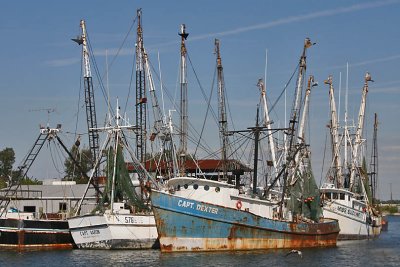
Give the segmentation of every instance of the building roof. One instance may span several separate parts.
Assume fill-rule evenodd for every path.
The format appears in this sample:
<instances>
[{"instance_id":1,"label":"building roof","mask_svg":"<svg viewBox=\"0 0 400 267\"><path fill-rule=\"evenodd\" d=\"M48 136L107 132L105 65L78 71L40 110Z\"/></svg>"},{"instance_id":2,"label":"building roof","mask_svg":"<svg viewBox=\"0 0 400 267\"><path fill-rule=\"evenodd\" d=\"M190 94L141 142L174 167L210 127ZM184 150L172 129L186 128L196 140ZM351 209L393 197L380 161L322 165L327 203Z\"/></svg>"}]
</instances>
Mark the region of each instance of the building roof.
<instances>
[{"instance_id":1,"label":"building roof","mask_svg":"<svg viewBox=\"0 0 400 267\"><path fill-rule=\"evenodd\" d=\"M197 161L190 160L186 160L185 164L187 172L192 173L198 172L199 168L203 172L207 173L214 172L223 172L223 161L218 159L203 159L201 160L195 160ZM227 160L227 170L231 172L235 172L237 171L241 173L248 172L252 171L252 169L240 162L236 160ZM145 162L145 167L147 171L154 172L156 169L157 164L161 170L167 170L167 163L164 161L159 162L159 163L154 160L150 160ZM127 163L129 171L134 171L135 169L132 163Z\"/></svg>"},{"instance_id":2,"label":"building roof","mask_svg":"<svg viewBox=\"0 0 400 267\"><path fill-rule=\"evenodd\" d=\"M47 185L20 185L17 189L17 198L50 199L60 198L71 199L80 199L83 195L86 189L87 185L85 184L61 184L51 185L45 184ZM86 198L95 198L95 191L93 187L89 187L88 194L87 192ZM3 198L7 193L8 188L4 188L0 190L0 198ZM13 186L10 191L15 190L17 186Z\"/></svg>"}]
</instances>

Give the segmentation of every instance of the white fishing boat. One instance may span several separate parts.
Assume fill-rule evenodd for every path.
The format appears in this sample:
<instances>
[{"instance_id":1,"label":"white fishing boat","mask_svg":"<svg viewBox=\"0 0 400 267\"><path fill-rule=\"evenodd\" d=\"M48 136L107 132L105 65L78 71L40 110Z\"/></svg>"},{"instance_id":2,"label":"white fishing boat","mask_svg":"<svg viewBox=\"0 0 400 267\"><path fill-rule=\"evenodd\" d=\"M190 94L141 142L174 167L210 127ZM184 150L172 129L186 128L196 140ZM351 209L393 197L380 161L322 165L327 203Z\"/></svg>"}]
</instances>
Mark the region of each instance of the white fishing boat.
<instances>
[{"instance_id":1,"label":"white fishing boat","mask_svg":"<svg viewBox=\"0 0 400 267\"><path fill-rule=\"evenodd\" d=\"M364 123L366 100L368 89L368 82L372 80L370 74L366 72L358 119L358 123L354 134L350 134L349 128L347 125L347 110L345 113L345 123L343 133L339 135L339 128L335 103L332 77L331 76L324 82L330 86L329 96L330 94L331 123L330 129L332 140L332 164L327 176L327 182L321 187L321 191L324 217L333 218L339 221L340 227L339 240L364 239L380 236L382 216L372 205L373 198L369 191L368 175L366 171L362 166L361 146L363 142L362 135Z\"/></svg>"},{"instance_id":2,"label":"white fishing boat","mask_svg":"<svg viewBox=\"0 0 400 267\"><path fill-rule=\"evenodd\" d=\"M132 213L130 209L124 208L125 203L113 203L114 210L106 210L103 214L85 215L72 218L68 220L70 230L75 243L78 248L93 249L139 249L158 248L157 237L158 237L154 217L151 213Z\"/></svg>"},{"instance_id":3,"label":"white fishing boat","mask_svg":"<svg viewBox=\"0 0 400 267\"><path fill-rule=\"evenodd\" d=\"M154 217L149 204L149 195L146 190L150 190L150 184L146 182L151 178L142 165L140 160L135 156L126 139L128 132L139 131L137 127L131 126L125 119L125 125L120 125L123 120L120 114L118 102L114 120L116 126L112 126L111 120L105 128L96 128L95 117L88 117L89 136L93 157L98 159L93 165L93 171L89 183L95 184L95 178L103 154L106 153L106 185L98 201L96 209L90 214L79 215L80 205L77 209L75 216L68 220L70 231L75 243L78 248L93 249L137 249L158 248L158 236ZM84 82L87 96L93 95L86 98L87 113L91 115L95 114L94 107L94 101L89 60L89 54L86 36L85 23L81 20L82 35L73 41L83 45ZM140 8L138 14L138 38L137 53L143 53L142 33L141 29ZM95 144L99 139L97 132L108 132L106 140L102 148ZM127 166L128 162L133 166L133 170L137 175L130 175ZM137 106L145 105L147 101L141 101ZM142 158L145 154L145 150L141 150L142 154L137 155ZM138 102L145 97L139 97ZM141 148L146 146L141 142ZM142 65L139 69L143 73Z\"/></svg>"},{"instance_id":4,"label":"white fishing boat","mask_svg":"<svg viewBox=\"0 0 400 267\"><path fill-rule=\"evenodd\" d=\"M324 200L323 211L324 217L338 219L340 226L340 233L338 239L341 240L365 239L379 236L381 229L381 216L375 212L367 205L366 201L356 196L356 194L346 189L337 188L334 184L329 184L325 183L320 190Z\"/></svg>"},{"instance_id":5,"label":"white fishing boat","mask_svg":"<svg viewBox=\"0 0 400 267\"><path fill-rule=\"evenodd\" d=\"M134 249L157 248L157 239L158 235L153 215L148 204L148 195L145 191L148 187L143 185L139 180L133 181L128 172L126 163L123 154L123 148L132 158L132 162L138 172L142 170L141 174L146 175L144 169L131 152L122 132L123 129L133 129L133 126L121 126L119 123L119 110L117 107L116 118L116 126L103 128L108 131L108 137L104 144L111 144L107 150L107 163L106 167L107 177L107 182L98 206L94 213L80 216L78 215L68 219L69 228L75 243L78 248L94 249ZM141 190L140 196L135 188ZM96 167L100 160L98 158ZM80 209L78 206L77 213Z\"/></svg>"}]
</instances>

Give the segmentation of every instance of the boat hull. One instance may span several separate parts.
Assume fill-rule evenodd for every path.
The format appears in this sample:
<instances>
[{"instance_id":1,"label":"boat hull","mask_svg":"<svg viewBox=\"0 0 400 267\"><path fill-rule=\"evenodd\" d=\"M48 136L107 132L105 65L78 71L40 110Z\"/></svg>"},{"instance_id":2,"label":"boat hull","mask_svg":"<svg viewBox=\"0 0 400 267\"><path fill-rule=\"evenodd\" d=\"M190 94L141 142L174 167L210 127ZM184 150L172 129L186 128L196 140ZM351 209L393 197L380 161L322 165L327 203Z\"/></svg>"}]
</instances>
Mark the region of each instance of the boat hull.
<instances>
[{"instance_id":1,"label":"boat hull","mask_svg":"<svg viewBox=\"0 0 400 267\"><path fill-rule=\"evenodd\" d=\"M323 213L324 217L333 218L338 220L341 229L337 240L357 240L373 238L379 237L381 230L381 217L376 216L372 216L369 223L365 213L336 203L331 203L333 204L323 206Z\"/></svg>"},{"instance_id":2,"label":"boat hull","mask_svg":"<svg viewBox=\"0 0 400 267\"><path fill-rule=\"evenodd\" d=\"M78 248L87 249L143 249L158 248L159 246L157 238L158 236L153 215L131 215L106 214L102 215L87 215L68 219L70 230L75 243Z\"/></svg>"},{"instance_id":3,"label":"boat hull","mask_svg":"<svg viewBox=\"0 0 400 267\"><path fill-rule=\"evenodd\" d=\"M164 192L153 190L152 195L152 205L159 235L161 252L182 251L209 251L232 250L246 250L280 248L328 247L335 246L339 228L337 221L333 219L323 223L295 223L286 221L274 220L255 215L249 212L220 206L180 197Z\"/></svg>"},{"instance_id":4,"label":"boat hull","mask_svg":"<svg viewBox=\"0 0 400 267\"><path fill-rule=\"evenodd\" d=\"M20 250L33 249L72 249L74 245L68 226L67 221L61 220L29 220L9 218L0 218L0 248L7 249L16 249Z\"/></svg>"}]
</instances>

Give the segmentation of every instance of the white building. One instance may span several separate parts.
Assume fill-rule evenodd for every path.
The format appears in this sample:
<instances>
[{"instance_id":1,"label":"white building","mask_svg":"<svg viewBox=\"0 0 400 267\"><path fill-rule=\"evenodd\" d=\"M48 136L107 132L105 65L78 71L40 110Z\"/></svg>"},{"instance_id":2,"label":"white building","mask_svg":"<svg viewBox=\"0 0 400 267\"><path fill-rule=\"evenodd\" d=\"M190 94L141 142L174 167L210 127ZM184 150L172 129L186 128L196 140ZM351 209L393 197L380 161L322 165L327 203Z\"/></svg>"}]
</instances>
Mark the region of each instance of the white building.
<instances>
[{"instance_id":1,"label":"white building","mask_svg":"<svg viewBox=\"0 0 400 267\"><path fill-rule=\"evenodd\" d=\"M42 185L27 185L13 186L10 191L6 188L0 190L0 194L1 208L7 207L8 212L25 212L34 213L36 218L54 218L63 219L73 215L74 209L86 190L87 184L77 184L73 181L49 181L51 182L46 182ZM80 214L86 214L91 212L96 206L96 196L94 188L90 187L83 202L81 209Z\"/></svg>"}]
</instances>

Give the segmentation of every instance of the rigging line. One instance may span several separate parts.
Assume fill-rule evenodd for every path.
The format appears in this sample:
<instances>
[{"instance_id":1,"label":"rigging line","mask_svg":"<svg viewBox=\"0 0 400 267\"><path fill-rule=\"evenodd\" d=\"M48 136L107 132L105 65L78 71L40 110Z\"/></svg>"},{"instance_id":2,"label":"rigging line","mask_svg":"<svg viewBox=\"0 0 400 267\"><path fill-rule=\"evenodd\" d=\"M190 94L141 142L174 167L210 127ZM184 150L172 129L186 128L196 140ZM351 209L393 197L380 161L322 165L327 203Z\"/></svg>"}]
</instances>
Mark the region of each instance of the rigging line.
<instances>
[{"instance_id":1,"label":"rigging line","mask_svg":"<svg viewBox=\"0 0 400 267\"><path fill-rule=\"evenodd\" d=\"M157 75L155 76L157 79L157 80L163 84L164 91L171 102L174 108L178 115L180 115L179 107L178 105L172 97L166 85L159 80L159 76ZM191 122L189 120L189 132L194 136L196 136L205 143L208 143L206 141L202 139L200 135L195 128ZM150 65L152 70L157 74L157 71L155 69L150 60L149 61ZM175 126L175 127L173 128L178 129L180 128ZM209 150L213 150L209 147L208 148ZM194 141L193 143L195 143Z\"/></svg>"},{"instance_id":2,"label":"rigging line","mask_svg":"<svg viewBox=\"0 0 400 267\"><path fill-rule=\"evenodd\" d=\"M61 150L57 149L57 145L55 142L52 148L51 146L51 154L54 168L55 168L59 175L60 174L63 172L60 170L61 162L61 158L59 153L60 151Z\"/></svg>"},{"instance_id":3,"label":"rigging line","mask_svg":"<svg viewBox=\"0 0 400 267\"><path fill-rule=\"evenodd\" d=\"M248 144L251 143L250 133L249 132L248 136L244 136L243 134L242 138L236 140L243 140L242 145L238 146L235 150L233 150L231 154L236 154L238 159L242 157L243 157L244 153L245 154L248 147ZM238 151L241 150L239 155Z\"/></svg>"},{"instance_id":4,"label":"rigging line","mask_svg":"<svg viewBox=\"0 0 400 267\"><path fill-rule=\"evenodd\" d=\"M244 154L243 145L244 143L249 141L250 137L250 136L240 136L242 137L235 138L233 142L232 142L230 147L231 151L230 155L228 156L233 157L233 155L237 155L237 158L240 158L238 152L240 150L241 150L241 154ZM236 149L233 149L234 145L237 145L235 144L240 144L236 146ZM248 134L250 135L250 133Z\"/></svg>"},{"instance_id":5,"label":"rigging line","mask_svg":"<svg viewBox=\"0 0 400 267\"><path fill-rule=\"evenodd\" d=\"M199 142L202 141L206 144L208 143L203 139L201 134L199 134L191 122L189 120L189 131L192 135L197 137L199 138ZM178 115L180 115L179 107L177 103L172 98L172 97L169 92L167 87L163 84L164 91L165 91L167 96L172 103L173 103L173 107L174 107ZM206 101L209 101L205 95L204 91L202 88L200 83L198 79L197 78L200 88L202 89L203 95ZM150 63L151 68L155 74L157 74L157 71L151 63L150 59L149 61L149 65ZM159 75L156 75L156 77L159 82L161 83L163 82L159 80ZM207 146L207 149L212 150L208 145L204 145L203 148ZM193 65L191 64L194 74L195 72L193 68ZM214 117L215 120L215 113L213 113ZM177 129L179 129L179 127L174 127ZM197 144L195 143L197 142L193 141L194 144ZM196 77L198 76L195 73ZM212 108L211 106L211 110L213 111Z\"/></svg>"},{"instance_id":6,"label":"rigging line","mask_svg":"<svg viewBox=\"0 0 400 267\"><path fill-rule=\"evenodd\" d=\"M322 183L324 169L325 159L326 154L327 140L328 133L326 131L325 142L324 151L323 155L323 159L321 168L321 172L320 183L319 187L321 187Z\"/></svg>"},{"instance_id":7,"label":"rigging line","mask_svg":"<svg viewBox=\"0 0 400 267\"><path fill-rule=\"evenodd\" d=\"M217 157L217 155L221 153L222 148L219 149L215 151L213 151L209 154L205 156L209 157ZM246 140L245 141L249 138L245 136L241 136L241 137L235 140L235 142L232 142L232 147L237 143L242 142L242 140ZM234 150L232 153L228 155L228 158L232 156L234 152ZM229 149L232 150L232 148ZM240 147L239 145L238 147Z\"/></svg>"},{"instance_id":8,"label":"rigging line","mask_svg":"<svg viewBox=\"0 0 400 267\"><path fill-rule=\"evenodd\" d=\"M192 144L197 145L205 151L205 152L210 153L212 151L214 151L209 147L208 146L206 147L203 143L199 142L198 141L198 140L193 137L188 136L188 139Z\"/></svg>"},{"instance_id":9,"label":"rigging line","mask_svg":"<svg viewBox=\"0 0 400 267\"><path fill-rule=\"evenodd\" d=\"M214 87L212 85L210 95L208 100L206 112L202 127L200 134L200 138L201 137L203 136L204 128L205 130L205 125L207 121L209 111L211 108L211 102L210 104L213 95ZM194 155L196 155L197 151L198 148L200 143L200 139L199 138L198 143L195 149ZM214 78L213 80L213 85L214 83ZM215 74L214 77L215 79ZM215 120L215 117L214 118Z\"/></svg>"},{"instance_id":10,"label":"rigging line","mask_svg":"<svg viewBox=\"0 0 400 267\"><path fill-rule=\"evenodd\" d=\"M133 61L131 66L132 66L131 76L130 78L128 90L128 94L126 100L124 110L124 112L125 114L127 109L128 103L132 89L133 79L135 68L136 55L134 53Z\"/></svg>"},{"instance_id":11,"label":"rigging line","mask_svg":"<svg viewBox=\"0 0 400 267\"><path fill-rule=\"evenodd\" d=\"M110 63L109 68L110 69L116 59L119 55L119 54L123 47L132 30L134 25L135 25L137 18L137 16L136 16L133 21L127 33L124 38L122 43L118 49L116 54L114 56ZM103 74L103 79L105 75L106 74Z\"/></svg>"},{"instance_id":12,"label":"rigging line","mask_svg":"<svg viewBox=\"0 0 400 267\"><path fill-rule=\"evenodd\" d=\"M274 110L274 109L276 105L279 101L282 96L287 89L287 88L291 82L291 81L296 73L296 72L300 65L300 63L298 63L295 69L287 83L286 82L285 86L282 91L278 97L275 101L270 110L269 113L273 110Z\"/></svg>"},{"instance_id":13,"label":"rigging line","mask_svg":"<svg viewBox=\"0 0 400 267\"><path fill-rule=\"evenodd\" d=\"M94 53L92 48L88 32L87 34L87 38L89 49L90 55L92 59L94 69L98 80L97 81L103 95L104 100L106 104L106 106L108 106L108 102L107 92L104 86L96 60L95 56L94 58ZM110 110L112 117L115 117L114 112L114 108L113 110L112 104L110 104L111 106L111 110Z\"/></svg>"},{"instance_id":14,"label":"rigging line","mask_svg":"<svg viewBox=\"0 0 400 267\"><path fill-rule=\"evenodd\" d=\"M78 107L76 115L75 128L74 138L76 138L76 134L78 130L79 117L80 111L80 107L81 95L83 79L83 59L81 56L81 60L80 77L80 86L78 94ZM82 49L83 51L83 47L82 45Z\"/></svg>"},{"instance_id":15,"label":"rigging line","mask_svg":"<svg viewBox=\"0 0 400 267\"><path fill-rule=\"evenodd\" d=\"M206 102L208 101L207 99L207 95L205 93L204 89L201 84L197 74L192 63L189 53L187 53L187 56L189 60L190 65L195 76L197 82L201 90L203 97ZM218 122L218 120L214 110L213 110L211 106L211 111L213 115L216 122Z\"/></svg>"}]
</instances>

